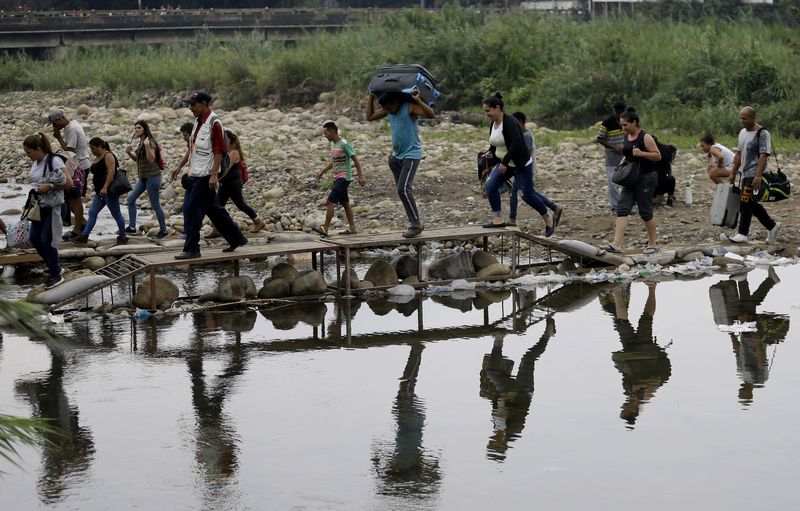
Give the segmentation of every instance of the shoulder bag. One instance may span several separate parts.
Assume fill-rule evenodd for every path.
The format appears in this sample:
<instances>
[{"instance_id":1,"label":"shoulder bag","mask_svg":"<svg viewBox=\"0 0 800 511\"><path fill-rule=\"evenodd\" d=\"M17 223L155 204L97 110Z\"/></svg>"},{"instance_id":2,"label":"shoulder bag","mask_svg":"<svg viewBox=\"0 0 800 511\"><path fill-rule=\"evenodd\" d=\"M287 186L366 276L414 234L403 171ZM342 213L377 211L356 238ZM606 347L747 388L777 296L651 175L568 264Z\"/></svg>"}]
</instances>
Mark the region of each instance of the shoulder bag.
<instances>
[{"instance_id":1,"label":"shoulder bag","mask_svg":"<svg viewBox=\"0 0 800 511\"><path fill-rule=\"evenodd\" d=\"M758 196L754 197L758 202L777 202L788 198L791 192L791 186L788 177L781 170L774 147L771 143L772 154L775 160L776 171L767 171L762 174L762 180ZM764 128L762 127L757 132L756 139L760 138L761 133Z\"/></svg>"},{"instance_id":2,"label":"shoulder bag","mask_svg":"<svg viewBox=\"0 0 800 511\"><path fill-rule=\"evenodd\" d=\"M114 178L108 188L108 195L120 196L131 191L132 187L125 171L117 167Z\"/></svg>"},{"instance_id":3,"label":"shoulder bag","mask_svg":"<svg viewBox=\"0 0 800 511\"><path fill-rule=\"evenodd\" d=\"M639 163L635 161L624 159L617 167L612 177L612 182L618 185L626 187L635 187L639 180Z\"/></svg>"}]
</instances>

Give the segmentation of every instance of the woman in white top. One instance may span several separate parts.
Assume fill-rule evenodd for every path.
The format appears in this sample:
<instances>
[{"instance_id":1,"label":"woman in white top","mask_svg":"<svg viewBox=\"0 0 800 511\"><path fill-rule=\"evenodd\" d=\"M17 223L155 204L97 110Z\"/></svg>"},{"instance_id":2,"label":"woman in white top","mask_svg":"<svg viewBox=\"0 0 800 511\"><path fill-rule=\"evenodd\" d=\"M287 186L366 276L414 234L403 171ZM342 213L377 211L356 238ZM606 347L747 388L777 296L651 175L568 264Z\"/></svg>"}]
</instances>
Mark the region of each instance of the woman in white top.
<instances>
[{"instance_id":1,"label":"woman in white top","mask_svg":"<svg viewBox=\"0 0 800 511\"><path fill-rule=\"evenodd\" d=\"M733 164L734 154L730 149L721 144L715 142L714 136L710 133L700 138L700 147L707 156L707 172L710 179L717 184L726 182L729 178Z\"/></svg>"}]
</instances>

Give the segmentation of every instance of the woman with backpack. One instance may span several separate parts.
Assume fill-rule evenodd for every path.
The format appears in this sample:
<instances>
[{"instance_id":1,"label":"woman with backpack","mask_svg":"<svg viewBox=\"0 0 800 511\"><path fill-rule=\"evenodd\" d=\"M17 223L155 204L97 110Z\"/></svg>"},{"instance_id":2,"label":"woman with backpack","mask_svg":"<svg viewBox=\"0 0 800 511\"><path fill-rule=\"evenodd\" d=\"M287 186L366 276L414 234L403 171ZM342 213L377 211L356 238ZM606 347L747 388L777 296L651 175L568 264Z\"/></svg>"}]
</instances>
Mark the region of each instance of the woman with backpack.
<instances>
[{"instance_id":1,"label":"woman with backpack","mask_svg":"<svg viewBox=\"0 0 800 511\"><path fill-rule=\"evenodd\" d=\"M64 162L59 158L55 158L48 137L42 132L26 137L23 142L23 147L26 154L33 162L30 171L31 184L38 197L40 215L38 220L30 219L30 241L48 267L49 275L44 287L50 289L62 283L63 279L59 259L58 246L62 238L61 206L64 202L64 190L72 187L72 180L64 171Z\"/></svg>"},{"instance_id":2,"label":"woman with backpack","mask_svg":"<svg viewBox=\"0 0 800 511\"><path fill-rule=\"evenodd\" d=\"M132 142L126 147L126 152L131 159L137 163L137 180L127 197L127 202L129 217L129 226L124 230L128 233L136 233L136 219L137 213L136 200L146 189L151 207L154 211L159 224L159 230L156 237L161 239L167 235L164 213L160 203L160 189L162 181L161 170L165 167L160 147L152 133L147 122L139 119L134 126L134 136Z\"/></svg>"},{"instance_id":3,"label":"woman with backpack","mask_svg":"<svg viewBox=\"0 0 800 511\"><path fill-rule=\"evenodd\" d=\"M114 179L119 166L117 158L110 150L109 143L98 137L94 137L89 142L90 151L95 159L88 172L92 174L92 182L95 192L89 212L87 223L81 234L71 240L77 243L87 243L91 232L95 225L100 211L107 206L109 211L116 222L118 229L117 245L127 244L128 240L126 235L125 222L121 212L119 202L120 196L109 193L109 189Z\"/></svg>"},{"instance_id":4,"label":"woman with backpack","mask_svg":"<svg viewBox=\"0 0 800 511\"><path fill-rule=\"evenodd\" d=\"M660 249L656 244L656 224L653 214L653 196L658 184L656 165L661 159L661 153L654 138L640 127L640 119L634 108L630 107L620 116L620 124L626 136L623 145L624 162L631 161L638 166L639 178L634 186L622 186L616 213L617 217L616 222L614 240L605 248L608 253L622 254L622 242L629 223L629 214L634 204L636 204L641 218L645 226L648 243L643 252L647 254L656 254Z\"/></svg>"},{"instance_id":5,"label":"woman with backpack","mask_svg":"<svg viewBox=\"0 0 800 511\"><path fill-rule=\"evenodd\" d=\"M222 169L219 181L218 201L224 208L230 198L237 208L249 216L253 223L250 232L255 234L265 227L265 223L258 216L256 212L245 201L243 194L243 187L248 177L245 158L238 135L230 130L225 130L225 134L229 141L229 162L226 169ZM215 229L205 238L220 237L219 231Z\"/></svg>"}]
</instances>

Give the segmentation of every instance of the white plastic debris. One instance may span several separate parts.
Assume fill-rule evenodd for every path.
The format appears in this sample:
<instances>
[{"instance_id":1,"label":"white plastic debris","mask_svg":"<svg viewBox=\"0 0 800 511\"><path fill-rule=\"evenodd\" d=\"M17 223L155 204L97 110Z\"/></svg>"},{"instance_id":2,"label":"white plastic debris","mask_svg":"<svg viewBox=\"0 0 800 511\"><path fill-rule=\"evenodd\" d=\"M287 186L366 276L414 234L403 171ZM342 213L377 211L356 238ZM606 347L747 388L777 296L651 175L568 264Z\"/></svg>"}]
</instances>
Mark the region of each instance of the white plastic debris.
<instances>
[{"instance_id":1,"label":"white plastic debris","mask_svg":"<svg viewBox=\"0 0 800 511\"><path fill-rule=\"evenodd\" d=\"M387 291L390 295L395 296L415 296L415 290L413 286L405 284L401 284L388 289Z\"/></svg>"},{"instance_id":2,"label":"white plastic debris","mask_svg":"<svg viewBox=\"0 0 800 511\"><path fill-rule=\"evenodd\" d=\"M50 322L54 324L63 324L64 322L64 316L62 315L55 315L51 313L47 313L47 317Z\"/></svg>"},{"instance_id":3,"label":"white plastic debris","mask_svg":"<svg viewBox=\"0 0 800 511\"><path fill-rule=\"evenodd\" d=\"M463 279L459 279L450 283L450 287L454 290L474 290L476 286L475 282L470 282Z\"/></svg>"},{"instance_id":4,"label":"white plastic debris","mask_svg":"<svg viewBox=\"0 0 800 511\"><path fill-rule=\"evenodd\" d=\"M722 324L718 324L717 327L720 331L725 332L739 334L745 332L755 332L757 329L756 322L746 322L742 323L737 320L731 325Z\"/></svg>"},{"instance_id":5,"label":"white plastic debris","mask_svg":"<svg viewBox=\"0 0 800 511\"><path fill-rule=\"evenodd\" d=\"M548 274L525 275L519 278L510 280L511 283L522 286L532 286L555 283L562 283L568 281L569 277L557 274L552 271Z\"/></svg>"}]
</instances>

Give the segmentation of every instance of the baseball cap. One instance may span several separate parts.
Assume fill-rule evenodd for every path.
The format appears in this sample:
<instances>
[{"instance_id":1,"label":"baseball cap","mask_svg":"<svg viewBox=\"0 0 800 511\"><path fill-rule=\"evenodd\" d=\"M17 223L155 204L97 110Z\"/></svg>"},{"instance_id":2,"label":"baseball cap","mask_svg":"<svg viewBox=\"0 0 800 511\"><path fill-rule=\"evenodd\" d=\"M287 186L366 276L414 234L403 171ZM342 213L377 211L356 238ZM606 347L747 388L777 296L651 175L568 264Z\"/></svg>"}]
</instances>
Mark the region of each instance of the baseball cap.
<instances>
[{"instance_id":1,"label":"baseball cap","mask_svg":"<svg viewBox=\"0 0 800 511\"><path fill-rule=\"evenodd\" d=\"M64 111L60 110L52 110L48 116L48 123L52 123L56 121L65 117Z\"/></svg>"},{"instance_id":2,"label":"baseball cap","mask_svg":"<svg viewBox=\"0 0 800 511\"><path fill-rule=\"evenodd\" d=\"M616 101L613 105L613 110L617 112L621 112L625 111L626 107L625 103L622 101Z\"/></svg>"},{"instance_id":3,"label":"baseball cap","mask_svg":"<svg viewBox=\"0 0 800 511\"><path fill-rule=\"evenodd\" d=\"M184 101L186 103L190 105L203 102L209 104L212 102L212 98L206 91L202 90L197 90L190 93Z\"/></svg>"}]
</instances>

